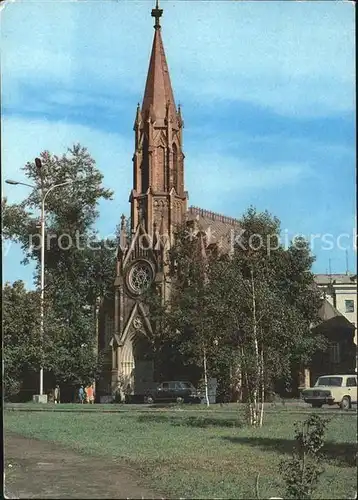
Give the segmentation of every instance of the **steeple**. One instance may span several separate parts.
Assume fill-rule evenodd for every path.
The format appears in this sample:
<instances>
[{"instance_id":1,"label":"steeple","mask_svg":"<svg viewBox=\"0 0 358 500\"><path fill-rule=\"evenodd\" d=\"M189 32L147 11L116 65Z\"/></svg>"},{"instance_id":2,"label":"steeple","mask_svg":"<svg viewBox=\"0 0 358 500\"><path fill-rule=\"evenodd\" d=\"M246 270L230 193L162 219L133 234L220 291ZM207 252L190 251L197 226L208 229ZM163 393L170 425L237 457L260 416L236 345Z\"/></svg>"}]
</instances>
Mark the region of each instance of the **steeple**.
<instances>
[{"instance_id":1,"label":"steeple","mask_svg":"<svg viewBox=\"0 0 358 500\"><path fill-rule=\"evenodd\" d=\"M176 224L181 223L186 212L186 193L184 189L184 155L182 149L182 134L183 122L179 109L177 113L162 39L160 20L162 13L157 0L151 16L155 18L154 31L154 36L142 106L137 108L134 125L135 137L135 150L133 158L133 188L130 196L131 210L131 225L134 232L140 222L150 236L158 230L172 235Z\"/></svg>"},{"instance_id":2,"label":"steeple","mask_svg":"<svg viewBox=\"0 0 358 500\"><path fill-rule=\"evenodd\" d=\"M169 107L169 116L176 119L176 108L166 58L161 33L160 17L161 17L163 10L159 9L158 0L157 0L155 9L153 9L151 14L155 19L155 23L154 28L155 30L149 67L142 106L142 115L146 120L150 114L153 121L157 121L157 125L164 125L164 121L166 117L166 108Z\"/></svg>"}]
</instances>

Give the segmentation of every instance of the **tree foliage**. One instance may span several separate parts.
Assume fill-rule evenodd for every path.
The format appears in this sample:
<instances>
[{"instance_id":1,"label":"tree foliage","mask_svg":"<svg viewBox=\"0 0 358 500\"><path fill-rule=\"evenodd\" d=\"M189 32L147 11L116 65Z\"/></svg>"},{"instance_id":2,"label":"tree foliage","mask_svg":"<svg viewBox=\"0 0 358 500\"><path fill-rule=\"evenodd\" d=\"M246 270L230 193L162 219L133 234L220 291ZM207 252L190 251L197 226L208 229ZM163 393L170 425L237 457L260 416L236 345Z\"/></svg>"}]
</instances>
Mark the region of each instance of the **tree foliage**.
<instances>
[{"instance_id":1,"label":"tree foliage","mask_svg":"<svg viewBox=\"0 0 358 500\"><path fill-rule=\"evenodd\" d=\"M9 397L18 393L21 387L21 374L28 370L38 370L40 365L39 330L40 326L39 319L39 293L26 291L23 281L18 281L11 285L6 282L3 290L2 299L3 317L2 321L3 333L4 375L4 387L5 397Z\"/></svg>"},{"instance_id":2,"label":"tree foliage","mask_svg":"<svg viewBox=\"0 0 358 500\"><path fill-rule=\"evenodd\" d=\"M98 207L100 200L110 200L113 193L102 185L103 177L86 149L77 143L60 157L46 151L40 154L42 166L39 168L36 162L28 162L23 168L27 183L35 187L21 204L9 205L6 199L2 200L4 236L20 243L25 257L24 265L33 259L36 263L35 284L40 288L40 253L41 245L39 216L43 197L48 191L45 202L46 217L45 246L45 321L42 362L57 381L72 384L84 383L98 376L101 356L96 353L96 312L105 298L111 296L115 270L115 255L116 241L98 239L94 226L99 214ZM49 188L66 181L72 181L67 185L58 187L48 192ZM13 345L17 341L14 336Z\"/></svg>"},{"instance_id":3,"label":"tree foliage","mask_svg":"<svg viewBox=\"0 0 358 500\"><path fill-rule=\"evenodd\" d=\"M314 259L310 253L307 243L302 239L285 248L280 243L280 225L278 220L266 212L258 213L251 207L242 218L240 236L236 241L232 254L219 255L211 246L206 244L205 233L199 230L193 231L186 225L178 228L175 244L170 252L169 259L171 279L171 291L169 300L163 309L164 322L167 334L177 339L179 347L188 360L202 367L204 354L210 374L218 376L220 370L224 370L226 377L230 376L232 385L239 385L256 409L260 400L262 409L266 391L271 389L279 379L290 381L293 364L306 362L314 352L320 339L312 334L311 325L318 321L318 311L321 304L320 295L314 285L314 278L311 268ZM255 414L255 425L259 423Z\"/></svg>"}]
</instances>

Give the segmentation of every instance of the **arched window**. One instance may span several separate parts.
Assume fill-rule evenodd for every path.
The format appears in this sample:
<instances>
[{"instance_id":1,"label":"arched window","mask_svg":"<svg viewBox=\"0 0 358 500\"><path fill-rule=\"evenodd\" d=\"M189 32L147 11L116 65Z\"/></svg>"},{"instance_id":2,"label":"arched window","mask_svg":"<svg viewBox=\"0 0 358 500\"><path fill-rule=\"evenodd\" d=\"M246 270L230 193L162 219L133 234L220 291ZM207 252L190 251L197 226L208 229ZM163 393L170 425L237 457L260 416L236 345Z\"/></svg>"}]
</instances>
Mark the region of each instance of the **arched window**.
<instances>
[{"instance_id":1,"label":"arched window","mask_svg":"<svg viewBox=\"0 0 358 500\"><path fill-rule=\"evenodd\" d=\"M178 159L178 151L177 147L175 143L174 142L172 147L173 155L173 186L178 194L179 190L178 181L179 179L178 173L179 168Z\"/></svg>"},{"instance_id":2,"label":"arched window","mask_svg":"<svg viewBox=\"0 0 358 500\"><path fill-rule=\"evenodd\" d=\"M149 163L148 144L148 140L146 136L145 135L143 142L143 154L141 166L141 193L145 193L149 187Z\"/></svg>"},{"instance_id":3,"label":"arched window","mask_svg":"<svg viewBox=\"0 0 358 500\"><path fill-rule=\"evenodd\" d=\"M106 314L105 317L105 347L107 348L108 344L109 345L111 340L113 336L114 330L114 322L113 317Z\"/></svg>"},{"instance_id":4,"label":"arched window","mask_svg":"<svg viewBox=\"0 0 358 500\"><path fill-rule=\"evenodd\" d=\"M164 191L165 189L165 179L166 159L166 155L165 148L161 146L159 146L157 150L157 159L156 180L156 187L158 191Z\"/></svg>"}]
</instances>

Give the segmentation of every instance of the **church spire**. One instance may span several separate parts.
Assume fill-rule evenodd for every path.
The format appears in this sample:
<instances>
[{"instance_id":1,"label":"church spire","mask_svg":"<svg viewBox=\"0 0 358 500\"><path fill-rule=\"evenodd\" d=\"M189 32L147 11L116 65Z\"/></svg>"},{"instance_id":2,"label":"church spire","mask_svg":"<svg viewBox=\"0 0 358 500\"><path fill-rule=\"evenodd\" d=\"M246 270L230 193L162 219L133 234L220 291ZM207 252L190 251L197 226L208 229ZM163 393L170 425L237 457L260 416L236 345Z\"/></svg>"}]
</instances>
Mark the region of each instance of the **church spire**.
<instances>
[{"instance_id":1,"label":"church spire","mask_svg":"<svg viewBox=\"0 0 358 500\"><path fill-rule=\"evenodd\" d=\"M157 0L151 16L155 19L154 36L142 106L137 108L136 117L134 125L135 137L135 151L133 157L133 187L130 198L131 208L131 220L132 230L135 230L141 221L150 235L159 231L172 236L175 225L181 223L186 212L186 194L184 190L184 155L182 149L182 133L183 123L180 112L176 107L162 39L160 20L163 12Z\"/></svg>"},{"instance_id":2,"label":"church spire","mask_svg":"<svg viewBox=\"0 0 358 500\"><path fill-rule=\"evenodd\" d=\"M169 106L169 115L176 118L176 108L164 48L161 33L160 17L162 16L163 10L159 8L159 2L157 0L156 5L151 14L155 19L155 23L154 28L155 30L149 67L142 106L142 115L145 120L150 116L152 120L157 122L157 125L163 125L167 114L167 106Z\"/></svg>"}]
</instances>

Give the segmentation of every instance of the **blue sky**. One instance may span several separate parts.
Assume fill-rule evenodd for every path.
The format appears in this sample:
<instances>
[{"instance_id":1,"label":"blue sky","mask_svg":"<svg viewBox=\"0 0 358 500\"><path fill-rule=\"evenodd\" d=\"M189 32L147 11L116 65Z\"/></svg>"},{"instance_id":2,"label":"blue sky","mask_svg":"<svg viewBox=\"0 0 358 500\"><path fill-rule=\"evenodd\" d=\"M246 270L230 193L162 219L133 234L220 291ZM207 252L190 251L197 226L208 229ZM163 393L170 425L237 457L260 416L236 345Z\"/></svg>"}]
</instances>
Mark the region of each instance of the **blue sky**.
<instances>
[{"instance_id":1,"label":"blue sky","mask_svg":"<svg viewBox=\"0 0 358 500\"><path fill-rule=\"evenodd\" d=\"M331 234L334 241L341 234L350 234L331 250L317 237L312 251L318 256L313 271L326 273L330 258L332 272L345 272L347 246L350 270L354 272L356 258L353 249L355 218L355 127L354 6L349 2L313 2L163 1L162 33L176 101L181 103L184 122L185 181L191 204L238 218L251 205L280 217L284 234ZM154 29L150 12L154 3L148 0L36 1L8 2L1 10L2 77L2 182L7 178L23 179L22 166L45 149L60 155L76 141L87 147L104 175L104 184L115 191L114 200L101 203L98 230L103 237L113 232L122 212L129 213L128 196L131 188L134 139L132 130L137 102L142 100ZM18 246L5 243L3 257L3 280L23 279L31 286L33 266L20 266L22 255ZM13 203L26 197L26 189L2 184L2 192Z\"/></svg>"}]
</instances>

